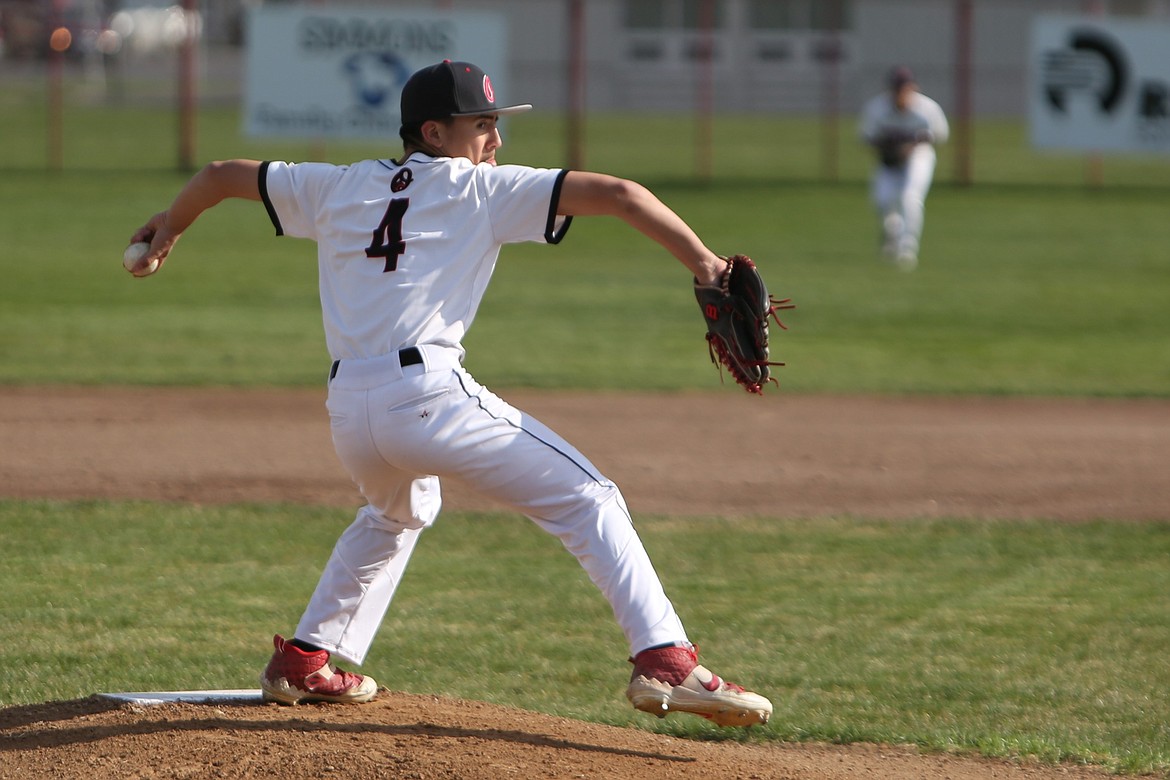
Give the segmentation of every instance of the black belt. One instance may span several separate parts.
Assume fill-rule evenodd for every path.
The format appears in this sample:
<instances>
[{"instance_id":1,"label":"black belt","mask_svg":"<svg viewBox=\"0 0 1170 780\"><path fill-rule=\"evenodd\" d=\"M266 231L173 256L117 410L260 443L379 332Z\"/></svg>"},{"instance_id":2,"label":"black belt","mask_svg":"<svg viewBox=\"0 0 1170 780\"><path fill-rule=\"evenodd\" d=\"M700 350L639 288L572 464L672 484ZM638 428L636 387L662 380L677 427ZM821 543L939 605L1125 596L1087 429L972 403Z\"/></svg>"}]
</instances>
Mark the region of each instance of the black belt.
<instances>
[{"instance_id":1,"label":"black belt","mask_svg":"<svg viewBox=\"0 0 1170 780\"><path fill-rule=\"evenodd\" d=\"M423 358L420 350L416 347L408 347L399 351L398 354L400 365L404 368L408 366L422 364ZM336 359L332 364L329 376L330 381L336 377L341 361Z\"/></svg>"},{"instance_id":2,"label":"black belt","mask_svg":"<svg viewBox=\"0 0 1170 780\"><path fill-rule=\"evenodd\" d=\"M408 347L399 351L400 366L404 367L421 364L423 363L423 358L420 350L416 347Z\"/></svg>"}]
</instances>

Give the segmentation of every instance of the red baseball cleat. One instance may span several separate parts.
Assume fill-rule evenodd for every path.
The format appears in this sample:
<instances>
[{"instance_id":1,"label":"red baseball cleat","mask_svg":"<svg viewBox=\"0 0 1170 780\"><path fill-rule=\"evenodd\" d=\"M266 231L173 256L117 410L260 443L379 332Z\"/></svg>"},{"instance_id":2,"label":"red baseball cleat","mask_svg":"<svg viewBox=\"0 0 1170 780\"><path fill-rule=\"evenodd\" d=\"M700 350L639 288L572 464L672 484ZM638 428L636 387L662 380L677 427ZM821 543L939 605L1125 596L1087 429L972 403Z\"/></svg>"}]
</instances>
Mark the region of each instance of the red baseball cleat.
<instances>
[{"instance_id":1,"label":"red baseball cleat","mask_svg":"<svg viewBox=\"0 0 1170 780\"><path fill-rule=\"evenodd\" d=\"M769 700L736 684L727 682L697 663L697 648L674 646L643 651L633 659L634 669L626 695L636 709L663 717L670 711L688 712L708 719L720 726L748 726L767 723L774 708Z\"/></svg>"},{"instance_id":2,"label":"red baseball cleat","mask_svg":"<svg viewBox=\"0 0 1170 780\"><path fill-rule=\"evenodd\" d=\"M263 700L293 705L303 702L362 703L373 700L377 691L377 684L372 678L337 669L330 664L328 651L306 652L296 647L277 634L273 639L275 651L260 679Z\"/></svg>"}]
</instances>

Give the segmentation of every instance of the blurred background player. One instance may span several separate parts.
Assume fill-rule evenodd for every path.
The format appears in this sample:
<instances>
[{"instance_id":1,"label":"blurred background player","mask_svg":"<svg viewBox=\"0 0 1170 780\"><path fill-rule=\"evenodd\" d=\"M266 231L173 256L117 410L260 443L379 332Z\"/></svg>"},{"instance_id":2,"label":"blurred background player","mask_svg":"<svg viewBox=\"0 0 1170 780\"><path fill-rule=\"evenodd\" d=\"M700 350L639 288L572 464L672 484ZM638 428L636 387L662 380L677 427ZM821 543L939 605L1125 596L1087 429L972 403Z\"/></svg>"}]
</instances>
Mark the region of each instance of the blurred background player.
<instances>
[{"instance_id":1,"label":"blurred background player","mask_svg":"<svg viewBox=\"0 0 1170 780\"><path fill-rule=\"evenodd\" d=\"M863 108L860 131L862 138L875 152L878 162L871 180L871 196L881 221L883 255L904 270L912 270L917 266L920 240L923 228L925 199L931 185L936 163L935 145L946 142L949 132L948 120L938 103L920 92L914 74L903 65L889 71L886 91L871 98Z\"/></svg>"}]
</instances>

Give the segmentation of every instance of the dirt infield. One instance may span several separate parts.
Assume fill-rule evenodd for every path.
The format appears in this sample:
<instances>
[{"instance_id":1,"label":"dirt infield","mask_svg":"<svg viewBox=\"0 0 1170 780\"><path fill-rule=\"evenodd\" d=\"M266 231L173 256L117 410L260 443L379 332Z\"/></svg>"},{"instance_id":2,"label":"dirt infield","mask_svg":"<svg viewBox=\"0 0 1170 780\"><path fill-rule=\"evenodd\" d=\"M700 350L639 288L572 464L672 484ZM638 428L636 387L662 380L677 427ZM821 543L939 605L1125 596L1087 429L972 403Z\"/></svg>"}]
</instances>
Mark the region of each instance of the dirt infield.
<instances>
[{"instance_id":1,"label":"dirt infield","mask_svg":"<svg viewBox=\"0 0 1170 780\"><path fill-rule=\"evenodd\" d=\"M779 393L760 399L729 391L721 394L639 395L514 392L505 395L572 441L622 487L634 513L722 515L1023 518L1163 520L1170 516L1163 484L1170 452L1170 401L802 397ZM941 779L1103 777L1103 773L1076 767L1047 767L963 757L917 755L912 749L884 746L756 745L700 742L561 719L478 703L386 692L371 706L286 708L258 705L116 705L102 698L0 709L0 778L471 778L912 778ZM0 387L0 497L139 498L201 503L272 500L355 506L359 499L332 453L321 391L265 391ZM456 485L446 487L448 509L492 508Z\"/></svg>"}]
</instances>

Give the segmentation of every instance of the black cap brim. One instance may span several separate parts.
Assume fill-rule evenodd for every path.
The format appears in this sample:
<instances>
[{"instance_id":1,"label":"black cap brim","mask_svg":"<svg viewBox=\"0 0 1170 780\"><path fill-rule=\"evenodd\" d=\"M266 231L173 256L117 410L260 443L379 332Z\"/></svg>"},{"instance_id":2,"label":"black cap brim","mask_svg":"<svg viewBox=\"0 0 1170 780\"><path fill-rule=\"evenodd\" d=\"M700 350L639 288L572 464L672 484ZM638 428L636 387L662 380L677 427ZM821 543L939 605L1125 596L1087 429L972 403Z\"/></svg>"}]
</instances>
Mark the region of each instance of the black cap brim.
<instances>
[{"instance_id":1,"label":"black cap brim","mask_svg":"<svg viewBox=\"0 0 1170 780\"><path fill-rule=\"evenodd\" d=\"M511 106L491 108L481 111L463 112L449 114L454 117L475 116L494 114L505 115L510 114L519 113L533 109L532 104L518 104Z\"/></svg>"}]
</instances>

